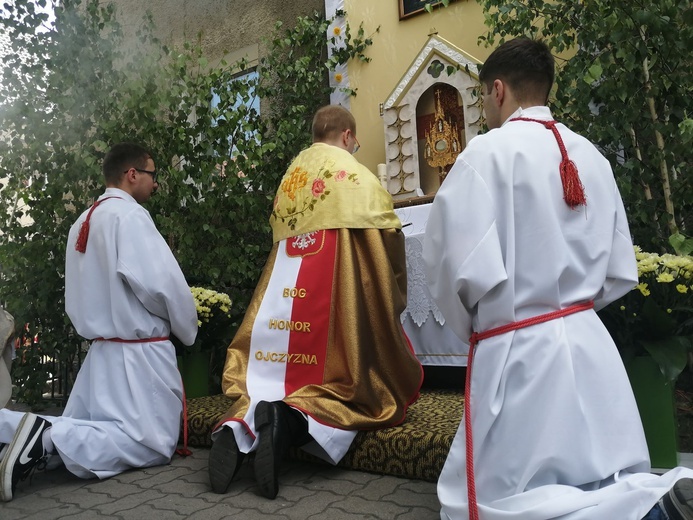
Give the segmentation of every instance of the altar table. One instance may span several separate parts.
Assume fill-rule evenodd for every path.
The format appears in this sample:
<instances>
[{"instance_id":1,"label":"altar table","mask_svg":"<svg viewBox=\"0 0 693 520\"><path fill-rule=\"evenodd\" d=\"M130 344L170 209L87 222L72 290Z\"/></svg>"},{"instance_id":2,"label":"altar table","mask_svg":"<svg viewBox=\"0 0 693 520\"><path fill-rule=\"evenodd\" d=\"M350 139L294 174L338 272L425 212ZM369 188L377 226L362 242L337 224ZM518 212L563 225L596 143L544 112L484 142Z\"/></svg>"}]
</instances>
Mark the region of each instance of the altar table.
<instances>
[{"instance_id":1,"label":"altar table","mask_svg":"<svg viewBox=\"0 0 693 520\"><path fill-rule=\"evenodd\" d=\"M468 345L462 342L449 327L445 327L445 320L430 294L426 282L422 255L426 223L430 212L431 203L394 209L404 226L408 289L407 306L400 318L404 329L412 344L416 354L423 365L460 366L467 366Z\"/></svg>"}]
</instances>

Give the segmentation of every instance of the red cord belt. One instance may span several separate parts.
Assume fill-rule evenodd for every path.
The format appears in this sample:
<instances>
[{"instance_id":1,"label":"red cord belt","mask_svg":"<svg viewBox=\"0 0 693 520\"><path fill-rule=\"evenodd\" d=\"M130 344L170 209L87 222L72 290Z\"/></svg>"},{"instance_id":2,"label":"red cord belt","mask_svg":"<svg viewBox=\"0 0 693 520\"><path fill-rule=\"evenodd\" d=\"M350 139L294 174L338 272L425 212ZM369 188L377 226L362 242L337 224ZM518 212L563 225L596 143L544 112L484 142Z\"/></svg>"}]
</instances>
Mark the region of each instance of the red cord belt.
<instances>
[{"instance_id":1,"label":"red cord belt","mask_svg":"<svg viewBox=\"0 0 693 520\"><path fill-rule=\"evenodd\" d=\"M107 341L121 343L144 343L164 341L169 340L169 336L165 337L158 337L135 339L110 338L105 338L101 337L95 338L91 341Z\"/></svg>"},{"instance_id":2,"label":"red cord belt","mask_svg":"<svg viewBox=\"0 0 693 520\"><path fill-rule=\"evenodd\" d=\"M479 333L473 333L470 340L467 371L465 385L464 405L465 427L467 484L469 511L469 520L478 520L478 506L477 502L474 475L473 446L473 440L471 424L471 401L470 397L472 369L475 345L482 340L516 330L549 321L582 311L594 308L594 302L590 301L586 303L576 304L560 310L551 312L534 317L514 322Z\"/></svg>"}]
</instances>

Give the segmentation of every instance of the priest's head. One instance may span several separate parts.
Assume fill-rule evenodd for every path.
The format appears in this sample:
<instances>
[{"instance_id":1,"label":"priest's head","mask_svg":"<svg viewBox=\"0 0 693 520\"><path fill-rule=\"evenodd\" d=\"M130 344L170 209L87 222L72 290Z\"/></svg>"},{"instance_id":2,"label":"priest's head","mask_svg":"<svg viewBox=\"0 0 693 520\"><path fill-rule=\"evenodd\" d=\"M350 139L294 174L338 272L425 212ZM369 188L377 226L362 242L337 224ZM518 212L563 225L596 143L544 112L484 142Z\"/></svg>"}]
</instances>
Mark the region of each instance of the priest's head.
<instances>
[{"instance_id":1,"label":"priest's head","mask_svg":"<svg viewBox=\"0 0 693 520\"><path fill-rule=\"evenodd\" d=\"M313 119L312 127L313 143L324 143L339 147L352 153L356 151L359 146L356 136L356 123L352 114L346 109L339 105L328 105L320 108L316 113Z\"/></svg>"},{"instance_id":2,"label":"priest's head","mask_svg":"<svg viewBox=\"0 0 693 520\"><path fill-rule=\"evenodd\" d=\"M527 108L533 106L546 105L554 79L554 59L549 48L544 42L525 38L518 38L504 43L494 50L482 66L479 77L482 88L483 100L487 124L491 128L498 128L518 107Z\"/></svg>"}]
</instances>

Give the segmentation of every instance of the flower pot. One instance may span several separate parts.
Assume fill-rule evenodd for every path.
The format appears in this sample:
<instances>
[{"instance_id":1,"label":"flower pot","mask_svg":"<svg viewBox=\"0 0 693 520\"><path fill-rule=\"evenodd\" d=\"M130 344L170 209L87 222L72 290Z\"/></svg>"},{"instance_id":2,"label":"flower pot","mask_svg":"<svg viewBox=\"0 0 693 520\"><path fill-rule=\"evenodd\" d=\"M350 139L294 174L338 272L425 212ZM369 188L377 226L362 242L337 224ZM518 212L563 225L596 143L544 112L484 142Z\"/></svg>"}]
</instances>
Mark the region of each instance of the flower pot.
<instances>
[{"instance_id":1,"label":"flower pot","mask_svg":"<svg viewBox=\"0 0 693 520\"><path fill-rule=\"evenodd\" d=\"M178 357L178 367L181 374L185 392L186 399L207 396L209 395L209 380L210 352L192 352Z\"/></svg>"},{"instance_id":2,"label":"flower pot","mask_svg":"<svg viewBox=\"0 0 693 520\"><path fill-rule=\"evenodd\" d=\"M659 367L651 356L638 356L629 361L626 367L642 421L650 456L652 468L668 469L678 466L678 440L675 403L674 396L674 383L666 380Z\"/></svg>"}]
</instances>

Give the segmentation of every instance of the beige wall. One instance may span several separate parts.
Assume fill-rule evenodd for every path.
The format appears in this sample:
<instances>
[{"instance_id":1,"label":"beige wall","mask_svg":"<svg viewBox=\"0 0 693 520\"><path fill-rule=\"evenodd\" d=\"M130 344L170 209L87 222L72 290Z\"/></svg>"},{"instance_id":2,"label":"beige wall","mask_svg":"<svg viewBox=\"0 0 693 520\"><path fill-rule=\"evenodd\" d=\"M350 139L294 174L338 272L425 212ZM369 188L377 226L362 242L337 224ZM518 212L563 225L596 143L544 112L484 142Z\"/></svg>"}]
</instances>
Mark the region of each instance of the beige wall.
<instances>
[{"instance_id":1,"label":"beige wall","mask_svg":"<svg viewBox=\"0 0 693 520\"><path fill-rule=\"evenodd\" d=\"M261 39L271 35L276 21L280 20L292 28L298 16L312 14L315 10L324 14L324 0L145 0L113 0L118 10L118 16L125 27L135 28L141 24L143 12L147 10L152 13L157 29L157 35L165 42L175 44L187 40L195 40L202 30L202 45L206 56L210 61L220 58L226 53L261 43Z\"/></svg>"},{"instance_id":2,"label":"beige wall","mask_svg":"<svg viewBox=\"0 0 693 520\"><path fill-rule=\"evenodd\" d=\"M475 0L458 0L447 7L434 9L432 13L421 13L400 21L398 0L345 0L345 9L353 34L362 20L366 34L372 33L380 25L380 32L373 35L373 44L366 53L373 59L369 64L353 63L349 65L348 72L350 86L358 89L357 96L351 99L351 110L357 121L357 134L362 147L358 154L358 159L375 173L377 164L385 162L384 124L379 114L379 104L385 101L423 47L432 31L437 31L440 36L469 54L482 61L490 54L491 50L477 45L477 37L485 32L483 11Z\"/></svg>"}]
</instances>

